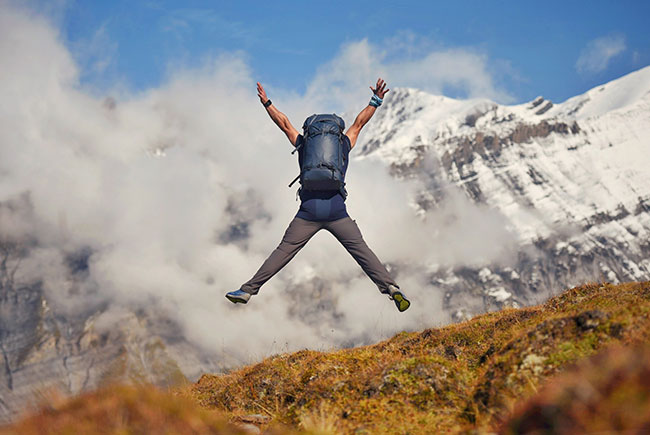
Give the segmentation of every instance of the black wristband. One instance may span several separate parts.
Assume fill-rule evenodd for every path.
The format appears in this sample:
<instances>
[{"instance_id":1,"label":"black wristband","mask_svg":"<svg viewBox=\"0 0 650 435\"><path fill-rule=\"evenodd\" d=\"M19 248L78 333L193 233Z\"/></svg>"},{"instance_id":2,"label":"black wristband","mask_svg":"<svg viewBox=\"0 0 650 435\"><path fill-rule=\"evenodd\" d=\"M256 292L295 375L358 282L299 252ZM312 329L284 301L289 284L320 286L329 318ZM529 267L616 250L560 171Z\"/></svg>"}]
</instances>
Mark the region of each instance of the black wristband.
<instances>
[{"instance_id":1,"label":"black wristband","mask_svg":"<svg viewBox=\"0 0 650 435\"><path fill-rule=\"evenodd\" d=\"M267 108L272 104L272 101L269 99L268 98L267 102L263 103L263 105L266 109Z\"/></svg>"}]
</instances>

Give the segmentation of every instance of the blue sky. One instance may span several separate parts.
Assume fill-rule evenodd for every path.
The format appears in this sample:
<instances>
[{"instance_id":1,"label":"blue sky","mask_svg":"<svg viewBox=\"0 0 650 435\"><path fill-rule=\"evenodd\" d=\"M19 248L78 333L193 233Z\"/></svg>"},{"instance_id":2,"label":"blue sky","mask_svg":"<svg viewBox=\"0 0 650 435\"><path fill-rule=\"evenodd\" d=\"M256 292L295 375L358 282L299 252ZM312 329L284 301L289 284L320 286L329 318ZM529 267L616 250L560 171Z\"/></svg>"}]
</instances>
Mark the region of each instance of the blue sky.
<instances>
[{"instance_id":1,"label":"blue sky","mask_svg":"<svg viewBox=\"0 0 650 435\"><path fill-rule=\"evenodd\" d=\"M82 81L99 89L108 89L118 83L134 91L157 87L176 69L197 67L222 53L235 53L243 57L259 81L302 94L322 67L337 57L346 46L365 40L370 44L370 54L394 65L425 57L430 53L460 53L473 55L484 68L482 72L509 102L523 102L542 95L555 101L560 101L650 64L650 33L647 20L650 15L650 1L451 1L439 2L395 1L309 2L287 1L266 2L252 1L221 2L209 1L114 1L63 1L47 8L64 41L83 68ZM448 81L432 89L453 97L477 96L476 91L470 95L463 85L450 86ZM393 72L387 79L392 86L415 86L419 84ZM420 76L439 66L414 62L413 68L420 68ZM37 2L40 9L46 4Z\"/></svg>"}]
</instances>

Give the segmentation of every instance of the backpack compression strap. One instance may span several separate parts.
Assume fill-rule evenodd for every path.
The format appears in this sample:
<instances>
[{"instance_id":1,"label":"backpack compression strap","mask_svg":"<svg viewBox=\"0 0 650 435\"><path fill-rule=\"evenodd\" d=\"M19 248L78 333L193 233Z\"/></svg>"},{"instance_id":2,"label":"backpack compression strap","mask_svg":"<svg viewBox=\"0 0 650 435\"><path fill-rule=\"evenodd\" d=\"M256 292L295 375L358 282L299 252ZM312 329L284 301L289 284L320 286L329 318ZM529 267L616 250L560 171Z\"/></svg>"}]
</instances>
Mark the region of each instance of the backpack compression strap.
<instances>
[{"instance_id":1,"label":"backpack compression strap","mask_svg":"<svg viewBox=\"0 0 650 435\"><path fill-rule=\"evenodd\" d=\"M288 185L289 188L299 179L301 174L297 174L299 175Z\"/></svg>"}]
</instances>

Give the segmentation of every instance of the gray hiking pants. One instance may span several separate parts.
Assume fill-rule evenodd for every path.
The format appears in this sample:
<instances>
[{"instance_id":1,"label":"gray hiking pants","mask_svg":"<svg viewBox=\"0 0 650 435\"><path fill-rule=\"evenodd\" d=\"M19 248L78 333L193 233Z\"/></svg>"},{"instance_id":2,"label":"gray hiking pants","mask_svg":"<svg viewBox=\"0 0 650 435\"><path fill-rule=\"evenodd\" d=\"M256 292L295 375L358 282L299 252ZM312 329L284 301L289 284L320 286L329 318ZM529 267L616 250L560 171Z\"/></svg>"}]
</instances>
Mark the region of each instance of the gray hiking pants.
<instances>
[{"instance_id":1,"label":"gray hiking pants","mask_svg":"<svg viewBox=\"0 0 650 435\"><path fill-rule=\"evenodd\" d=\"M358 263L364 271L377 286L382 293L389 294L388 286L393 285L398 287L384 266L366 244L355 221L348 217L328 222L316 222L295 217L291 222L286 231L279 246L275 249L252 278L241 286L241 290L254 295L258 293L260 287L287 264L309 240L312 236L322 229L326 229L335 236Z\"/></svg>"}]
</instances>

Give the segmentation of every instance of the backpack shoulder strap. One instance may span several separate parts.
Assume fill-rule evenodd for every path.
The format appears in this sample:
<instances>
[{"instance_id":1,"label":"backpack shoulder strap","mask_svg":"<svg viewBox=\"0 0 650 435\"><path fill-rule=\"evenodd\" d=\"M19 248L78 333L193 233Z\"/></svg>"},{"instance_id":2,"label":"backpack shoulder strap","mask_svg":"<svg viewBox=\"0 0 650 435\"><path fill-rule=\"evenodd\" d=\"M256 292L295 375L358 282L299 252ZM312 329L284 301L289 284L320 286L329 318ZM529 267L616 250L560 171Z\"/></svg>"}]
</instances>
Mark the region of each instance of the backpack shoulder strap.
<instances>
[{"instance_id":1,"label":"backpack shoulder strap","mask_svg":"<svg viewBox=\"0 0 650 435\"><path fill-rule=\"evenodd\" d=\"M302 141L297 145L295 146L291 153L292 154L293 154L298 151L299 151L300 148L302 148L303 144L304 141Z\"/></svg>"}]
</instances>

